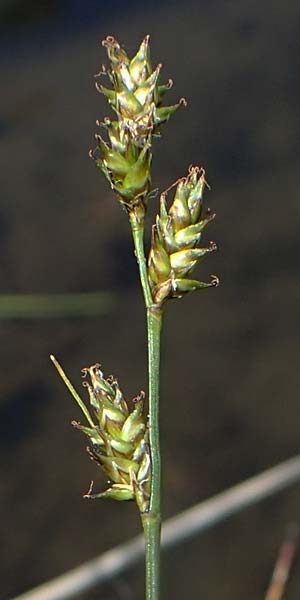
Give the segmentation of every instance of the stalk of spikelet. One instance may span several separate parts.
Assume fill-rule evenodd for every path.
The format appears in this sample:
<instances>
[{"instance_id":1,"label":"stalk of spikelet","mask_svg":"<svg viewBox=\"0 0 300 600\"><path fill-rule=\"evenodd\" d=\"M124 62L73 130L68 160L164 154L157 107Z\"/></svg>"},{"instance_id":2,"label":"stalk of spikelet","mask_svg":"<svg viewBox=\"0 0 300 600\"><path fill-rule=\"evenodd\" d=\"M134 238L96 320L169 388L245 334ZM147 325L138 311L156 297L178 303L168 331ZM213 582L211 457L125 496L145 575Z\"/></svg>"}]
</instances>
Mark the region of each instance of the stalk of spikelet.
<instances>
[{"instance_id":1,"label":"stalk of spikelet","mask_svg":"<svg viewBox=\"0 0 300 600\"><path fill-rule=\"evenodd\" d=\"M108 68L104 67L99 75L107 75L113 88L108 88L97 82L96 86L99 92L105 95L111 107L116 114L116 121L106 117L103 123L96 122L106 130L107 142L100 134L96 135L100 157L96 151L91 151L90 155L104 174L120 200L129 211L137 204L142 204L146 206L148 196L151 186L151 175L150 171L152 156L151 148L152 136L159 133L160 128L181 105L186 103L182 98L177 104L170 106L161 106L163 95L173 85L171 80L165 85L159 85L160 64L152 71L149 48L149 36L146 36L135 56L131 59L112 36L108 36L102 43L106 48L110 64Z\"/></svg>"},{"instance_id":2,"label":"stalk of spikelet","mask_svg":"<svg viewBox=\"0 0 300 600\"><path fill-rule=\"evenodd\" d=\"M207 186L204 169L197 167L190 167L187 177L181 179L168 189L177 185L173 201L168 211L166 201L166 195L169 189L161 195L160 202L160 213L152 230L152 240L148 263L148 275L154 303L160 304L168 298L177 298L188 292L218 285L218 280L217 276L212 276L211 282L207 283L189 278L189 276L198 262L207 254L216 249L216 244L211 242L205 247L197 247L206 226L214 219L215 215L203 209L203 195L205 186Z\"/></svg>"},{"instance_id":3,"label":"stalk of spikelet","mask_svg":"<svg viewBox=\"0 0 300 600\"><path fill-rule=\"evenodd\" d=\"M135 500L141 513L148 509L151 485L151 462L148 441L148 425L144 409L145 394L142 392L132 400L132 407L130 408L119 387L117 380L112 376L105 379L98 363L82 370L84 376L90 378L82 383L88 390L91 405L94 415L94 419L75 390L55 357L51 354L51 359L58 371L86 418L89 426L85 426L73 420L73 426L83 432L89 439L90 446L86 449L90 456L99 465L109 478L110 487L102 493L94 494L90 490L84 497L91 498L109 498L121 501L126 500Z\"/></svg>"}]
</instances>

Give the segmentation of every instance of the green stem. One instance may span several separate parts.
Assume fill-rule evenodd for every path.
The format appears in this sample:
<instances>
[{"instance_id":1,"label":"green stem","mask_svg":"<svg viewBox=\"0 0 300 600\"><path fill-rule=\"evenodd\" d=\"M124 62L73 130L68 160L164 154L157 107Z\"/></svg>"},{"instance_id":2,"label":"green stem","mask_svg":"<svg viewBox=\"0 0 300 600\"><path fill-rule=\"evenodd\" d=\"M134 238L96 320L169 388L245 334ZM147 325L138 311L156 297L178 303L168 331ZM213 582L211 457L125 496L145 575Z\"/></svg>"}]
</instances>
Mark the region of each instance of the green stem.
<instances>
[{"instance_id":1,"label":"green stem","mask_svg":"<svg viewBox=\"0 0 300 600\"><path fill-rule=\"evenodd\" d=\"M136 256L138 264L140 277L145 303L147 309L152 306L152 296L148 278L146 262L144 250L144 218L137 216L135 212L131 211L129 215Z\"/></svg>"},{"instance_id":2,"label":"green stem","mask_svg":"<svg viewBox=\"0 0 300 600\"><path fill-rule=\"evenodd\" d=\"M146 600L158 600L159 596L160 564L160 539L161 517L161 467L160 446L159 423L159 386L160 378L159 374L160 360L160 336L162 320L162 312L160 308L154 307L147 309L148 351L149 385L149 442L151 455L152 469L152 475L150 504L149 511L141 515L144 530L145 540L146 578Z\"/></svg>"},{"instance_id":3,"label":"green stem","mask_svg":"<svg viewBox=\"0 0 300 600\"><path fill-rule=\"evenodd\" d=\"M130 218L135 249L147 313L148 361L149 391L149 440L152 468L151 491L149 510L141 515L145 539L146 587L146 600L158 600L160 583L160 540L161 518L161 469L159 423L159 399L160 377L160 337L162 321L162 308L158 305L153 305L151 290L148 279L144 248L144 220L139 218L132 212Z\"/></svg>"},{"instance_id":4,"label":"green stem","mask_svg":"<svg viewBox=\"0 0 300 600\"><path fill-rule=\"evenodd\" d=\"M145 577L145 588L146 600L159 600L160 584L160 520L151 517L150 513L144 513L141 515L145 541L145 564L146 568Z\"/></svg>"}]
</instances>

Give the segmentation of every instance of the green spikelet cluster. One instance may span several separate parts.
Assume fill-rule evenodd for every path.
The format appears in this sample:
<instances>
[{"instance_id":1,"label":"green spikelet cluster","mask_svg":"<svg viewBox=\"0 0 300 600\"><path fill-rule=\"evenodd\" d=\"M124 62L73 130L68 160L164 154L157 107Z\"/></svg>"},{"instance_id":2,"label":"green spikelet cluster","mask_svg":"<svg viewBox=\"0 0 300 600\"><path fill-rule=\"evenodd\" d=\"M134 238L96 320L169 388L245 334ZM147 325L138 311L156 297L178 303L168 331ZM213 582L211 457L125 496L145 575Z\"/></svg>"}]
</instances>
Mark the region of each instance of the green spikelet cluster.
<instances>
[{"instance_id":1,"label":"green spikelet cluster","mask_svg":"<svg viewBox=\"0 0 300 600\"><path fill-rule=\"evenodd\" d=\"M154 71L151 66L149 47L149 36L146 36L135 56L131 60L112 36L108 36L102 43L106 48L110 64L108 68L104 67L100 75L106 75L113 87L108 88L99 83L95 84L100 93L104 94L116 115L116 121L106 117L102 123L96 122L106 130L106 141L100 134L95 135L99 148L90 152L91 157L95 159L97 165L105 175L119 199L129 211L138 204L145 208L151 187L151 166L152 154L151 150L152 136L158 134L162 124L166 122L185 100L181 99L177 104L170 106L161 106L162 99L165 93L172 85L171 79L166 85L159 85L160 64ZM100 157L96 151L100 151Z\"/></svg>"},{"instance_id":2,"label":"green spikelet cluster","mask_svg":"<svg viewBox=\"0 0 300 600\"><path fill-rule=\"evenodd\" d=\"M206 283L188 278L199 260L203 258L206 254L216 249L216 244L211 241L207 247L197 247L206 226L214 219L215 215L206 210L204 215L203 202L204 189L207 184L205 180L205 173L202 168L191 167L187 176L178 181L173 202L167 211L166 196L168 190L161 195L160 202L160 213L152 230L152 240L148 263L148 276L155 304L160 304L168 298L177 298L188 292L218 285L218 280L214 275L210 283Z\"/></svg>"},{"instance_id":3,"label":"green spikelet cluster","mask_svg":"<svg viewBox=\"0 0 300 600\"><path fill-rule=\"evenodd\" d=\"M107 117L102 125L106 128L110 143L106 143L100 135L96 134L96 139L98 143L98 147L101 151L101 158L97 158L94 150L93 155L97 165L101 170L109 181L111 186L124 206L129 210L138 205L146 207L147 197L151 188L151 163L152 159L151 146L149 141L145 142L144 146L140 147L132 140L130 134L124 129L119 127L117 122L111 122Z\"/></svg>"},{"instance_id":4,"label":"green spikelet cluster","mask_svg":"<svg viewBox=\"0 0 300 600\"><path fill-rule=\"evenodd\" d=\"M86 381L84 383L88 390L91 404L97 423L89 428L73 421L73 425L87 435L91 445L87 449L91 457L104 471L108 477L111 484L107 490L99 494L88 493L85 497L94 498L110 498L118 500L131 500L135 499L141 512L145 512L148 506L151 481L151 464L148 443L148 428L144 412L144 393L140 393L133 401L133 407L131 412L117 382L113 377L105 379L99 365L97 364L83 370L84 376L90 375L90 382ZM89 424L93 424L93 420L89 418Z\"/></svg>"}]
</instances>

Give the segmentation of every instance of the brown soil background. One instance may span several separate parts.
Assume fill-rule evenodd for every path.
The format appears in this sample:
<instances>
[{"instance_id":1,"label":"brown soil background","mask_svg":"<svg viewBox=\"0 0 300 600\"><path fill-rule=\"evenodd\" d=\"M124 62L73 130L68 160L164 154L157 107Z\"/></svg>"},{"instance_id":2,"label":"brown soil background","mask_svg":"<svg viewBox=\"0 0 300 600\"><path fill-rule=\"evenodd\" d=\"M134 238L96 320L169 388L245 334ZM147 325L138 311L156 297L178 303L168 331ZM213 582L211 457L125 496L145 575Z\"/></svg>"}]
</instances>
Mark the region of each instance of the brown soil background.
<instances>
[{"instance_id":1,"label":"brown soil background","mask_svg":"<svg viewBox=\"0 0 300 600\"><path fill-rule=\"evenodd\" d=\"M114 290L117 298L108 315L94 319L1 321L0 441L1 445L1 597L6 599L81 563L140 531L134 505L83 501L81 496L93 478L99 490L106 482L84 453L84 440L69 425L79 412L48 361L50 351L56 354L79 390L81 368L100 360L106 373L114 373L130 397L146 385L144 316L126 219L101 176L87 157L87 150L93 143L94 121L107 113L106 101L94 92L92 76L106 59L98 41L113 33L132 54L145 33L151 33L153 62L164 62L163 77L175 79L169 100L185 96L190 104L170 121L155 149L154 186L163 189L186 171L189 164L205 164L212 191L206 198L218 217L207 235L219 243L220 252L208 258L198 272L201 278L217 272L223 282L219 289L193 295L168 305L163 340L161 421L164 471L164 517L169 516L299 452L299 256L299 158L300 136L299 103L299 38L300 4L267 0L259 3L215 0L210 2L149 2L141 7L117 4L86 26L48 42L44 21L56 19L54 7L31 21L25 9L16 23L2 10L2 28L6 27L7 45L2 41L1 89L1 124L0 293L39 293ZM235 517L163 556L163 598L248 599L263 597L286 524L300 520L300 487L295 487ZM109 585L79 598L134 599L143 598L143 568L141 564ZM286 600L299 598L300 572L298 558L286 594Z\"/></svg>"}]
</instances>

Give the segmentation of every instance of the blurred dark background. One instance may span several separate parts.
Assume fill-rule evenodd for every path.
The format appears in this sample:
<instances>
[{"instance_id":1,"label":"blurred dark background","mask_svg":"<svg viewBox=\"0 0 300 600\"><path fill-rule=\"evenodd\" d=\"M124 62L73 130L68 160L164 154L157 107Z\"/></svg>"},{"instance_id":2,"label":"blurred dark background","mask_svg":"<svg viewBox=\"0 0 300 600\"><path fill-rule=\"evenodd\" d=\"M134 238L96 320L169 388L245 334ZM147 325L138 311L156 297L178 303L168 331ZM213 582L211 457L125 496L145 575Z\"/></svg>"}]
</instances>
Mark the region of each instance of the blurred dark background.
<instances>
[{"instance_id":1,"label":"blurred dark background","mask_svg":"<svg viewBox=\"0 0 300 600\"><path fill-rule=\"evenodd\" d=\"M164 79L173 78L175 85L167 100L188 99L188 107L172 118L155 147L154 186L163 189L185 172L191 163L205 165L212 191L205 198L218 217L206 235L219 243L220 253L210 256L199 270L200 279L217 272L223 285L169 304L164 325L162 372L162 437L164 472L164 517L171 515L299 452L299 255L299 151L300 147L299 82L300 2L215 0L188 1L109 2L76 0L0 0L1 59L1 186L0 229L1 293L56 293L110 290L116 293L116 301L106 315L88 319L6 320L1 322L0 442L1 446L1 596L6 599L81 563L140 531L135 505L81 500L92 478L99 491L107 483L84 453L85 441L69 424L80 413L48 360L51 351L59 358L79 391L81 368L100 361L106 374L114 372L129 397L146 386L144 315L127 219L86 153L93 144L95 120L108 114L106 103L94 90L93 76L107 59L99 41L111 33L133 54L146 33L151 33L153 64L162 61ZM300 492L297 486L235 517L164 555L163 598L251 599L263 597L286 524L300 520ZM79 597L126 600L143 598L143 564L102 589ZM298 559L285 596L289 600L299 598L300 572ZM151 207L149 223L156 211Z\"/></svg>"}]
</instances>

